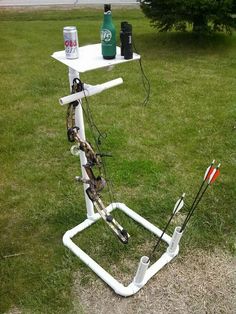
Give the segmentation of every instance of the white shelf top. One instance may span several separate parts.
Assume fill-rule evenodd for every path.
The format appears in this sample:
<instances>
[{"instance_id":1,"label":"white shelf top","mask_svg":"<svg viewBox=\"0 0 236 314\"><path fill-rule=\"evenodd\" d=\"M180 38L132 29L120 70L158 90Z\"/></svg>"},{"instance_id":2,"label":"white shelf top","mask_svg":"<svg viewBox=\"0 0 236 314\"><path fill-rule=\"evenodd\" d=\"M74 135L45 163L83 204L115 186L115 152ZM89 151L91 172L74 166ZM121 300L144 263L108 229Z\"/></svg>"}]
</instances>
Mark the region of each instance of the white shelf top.
<instances>
[{"instance_id":1,"label":"white shelf top","mask_svg":"<svg viewBox=\"0 0 236 314\"><path fill-rule=\"evenodd\" d=\"M116 59L107 60L103 59L101 52L101 43L95 44L79 47L79 59L67 59L65 56L65 50L56 52L55 51L52 55L53 58L61 62L71 68L79 72L84 72L100 68L107 67L122 63L136 60L140 59L140 55L133 53L133 59L125 60L120 54L120 47L117 47L116 53Z\"/></svg>"}]
</instances>

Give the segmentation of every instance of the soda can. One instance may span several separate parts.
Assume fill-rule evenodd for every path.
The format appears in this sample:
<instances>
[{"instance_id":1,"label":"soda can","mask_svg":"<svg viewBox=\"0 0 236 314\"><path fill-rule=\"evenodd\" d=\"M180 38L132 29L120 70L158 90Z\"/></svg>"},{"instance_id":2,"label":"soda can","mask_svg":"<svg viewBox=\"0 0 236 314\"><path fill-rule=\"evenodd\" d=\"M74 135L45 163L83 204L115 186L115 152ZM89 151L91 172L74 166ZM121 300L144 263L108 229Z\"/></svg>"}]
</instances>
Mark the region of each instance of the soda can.
<instances>
[{"instance_id":1,"label":"soda can","mask_svg":"<svg viewBox=\"0 0 236 314\"><path fill-rule=\"evenodd\" d=\"M78 35L77 30L75 26L68 26L63 28L64 43L65 49L65 54L67 59L75 59L79 57L79 52L78 45L79 47L78 39Z\"/></svg>"}]
</instances>

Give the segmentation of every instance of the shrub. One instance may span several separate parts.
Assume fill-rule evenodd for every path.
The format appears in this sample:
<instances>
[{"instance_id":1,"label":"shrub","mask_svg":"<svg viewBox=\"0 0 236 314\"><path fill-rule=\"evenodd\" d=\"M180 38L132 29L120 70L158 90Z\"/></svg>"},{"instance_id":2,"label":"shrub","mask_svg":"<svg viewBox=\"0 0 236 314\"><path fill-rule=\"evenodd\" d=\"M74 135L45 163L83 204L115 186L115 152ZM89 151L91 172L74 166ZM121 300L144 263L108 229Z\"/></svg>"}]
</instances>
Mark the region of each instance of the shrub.
<instances>
[{"instance_id":1,"label":"shrub","mask_svg":"<svg viewBox=\"0 0 236 314\"><path fill-rule=\"evenodd\" d=\"M141 0L141 8L146 16L151 19L151 24L160 31L169 31L173 29L183 31L186 29L189 24L194 32L211 32L222 31L231 32L232 28L235 28L235 17L233 14L236 10L236 0Z\"/></svg>"}]
</instances>

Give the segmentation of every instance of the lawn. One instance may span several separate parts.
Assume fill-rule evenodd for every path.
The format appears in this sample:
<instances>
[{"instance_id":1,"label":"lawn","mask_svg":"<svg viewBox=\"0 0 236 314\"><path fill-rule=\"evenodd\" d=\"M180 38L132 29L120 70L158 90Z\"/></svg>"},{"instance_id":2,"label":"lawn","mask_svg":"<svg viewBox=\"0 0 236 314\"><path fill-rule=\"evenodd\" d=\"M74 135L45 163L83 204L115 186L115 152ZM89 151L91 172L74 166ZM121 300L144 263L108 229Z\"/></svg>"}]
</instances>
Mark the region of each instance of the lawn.
<instances>
[{"instance_id":1,"label":"lawn","mask_svg":"<svg viewBox=\"0 0 236 314\"><path fill-rule=\"evenodd\" d=\"M106 159L109 176L113 183L115 200L123 202L163 229L178 197L185 191L187 203L191 202L200 184L206 168L213 158L222 163L221 175L209 192L191 221L181 243L181 255L184 256L190 247L209 252L219 249L235 255L235 222L236 128L236 33L229 36L217 34L201 38L187 33L157 34L139 9L115 9L112 15L118 31L121 20L128 20L133 26L135 44L142 57L144 69L151 83L150 101L147 106L141 105L145 96L138 61L117 66L112 71L98 70L82 74L81 79L91 84L101 83L122 76L124 84L89 99L94 118L100 130L108 134L102 145L102 151L112 152L113 158ZM63 233L85 219L85 206L81 186L75 185L74 176L80 174L79 161L70 154L70 144L66 140L65 121L66 109L58 105L58 98L68 94L68 70L49 56L54 52L63 49L62 28L68 25L78 25L80 46L99 42L99 30L102 20L102 9L19 11L0 11L0 87L0 104L1 108L0 123L1 210L0 227L1 231L0 252L0 312L4 313L14 306L26 313L68 313L73 309L72 300L73 273L80 269L83 273L83 285L97 277L62 245ZM119 213L115 214L132 236L128 246L121 245L102 221L77 238L83 249L106 268L111 269L115 265L119 272L129 272L129 267L123 263L129 254L133 256L132 262L137 261L141 255L148 255L155 241L153 236ZM105 191L104 201L107 205L110 199ZM174 228L173 223L169 229L170 234ZM91 135L87 129L89 140Z\"/></svg>"}]
</instances>

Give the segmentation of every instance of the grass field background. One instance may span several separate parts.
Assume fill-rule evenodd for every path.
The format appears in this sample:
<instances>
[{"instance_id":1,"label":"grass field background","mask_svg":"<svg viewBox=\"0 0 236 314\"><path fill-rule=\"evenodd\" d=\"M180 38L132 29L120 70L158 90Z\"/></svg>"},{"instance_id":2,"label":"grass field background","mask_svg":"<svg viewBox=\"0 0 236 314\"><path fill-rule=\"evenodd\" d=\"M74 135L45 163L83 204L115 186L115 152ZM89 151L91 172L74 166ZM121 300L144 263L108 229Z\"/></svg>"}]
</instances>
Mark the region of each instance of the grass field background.
<instances>
[{"instance_id":1,"label":"grass field background","mask_svg":"<svg viewBox=\"0 0 236 314\"><path fill-rule=\"evenodd\" d=\"M236 189L235 185L236 113L236 36L214 35L201 38L188 33L157 34L139 9L118 9L113 11L113 18L118 31L121 20L128 20L133 26L135 44L142 57L144 67L151 84L150 105L143 107L144 92L138 62L116 66L113 71L99 70L82 74L81 79L91 84L101 83L119 77L124 79L123 85L89 99L94 118L101 131L107 132L107 139L103 141L102 151L112 152L113 157L107 160L108 171L114 186L115 200L123 202L162 228L167 220L175 202L182 193L186 191L186 201L190 203L201 181L205 169L214 158L222 164L221 176L207 195L188 228L181 244L181 254L185 254L190 246L209 251L218 248L235 254L235 203ZM62 234L85 218L85 206L81 187L74 184L74 176L80 173L79 160L70 154L70 144L66 141L65 122L65 108L58 105L58 98L68 94L68 79L67 68L50 57L53 52L63 49L62 28L68 25L76 25L79 30L80 46L99 42L99 30L102 19L102 10L90 9L28 12L0 11L0 107L0 153L1 184L0 197L1 206L0 227L1 231L0 252L0 312L5 312L15 305L25 313L67 313L72 310L71 292L74 272L81 268L84 274L82 285L94 278L94 274L62 245ZM132 236L129 246L123 246L101 222L77 237L81 247L100 263L110 270L115 264L119 272L128 272L127 256L132 255L134 263L142 255L148 255L155 242L154 237L117 212L116 217L120 220ZM109 203L108 195L104 192L104 202ZM20 254L14 257L7 257L13 254ZM168 231L173 231L173 224Z\"/></svg>"}]
</instances>

